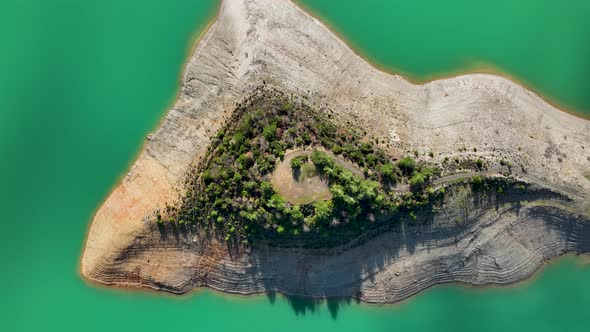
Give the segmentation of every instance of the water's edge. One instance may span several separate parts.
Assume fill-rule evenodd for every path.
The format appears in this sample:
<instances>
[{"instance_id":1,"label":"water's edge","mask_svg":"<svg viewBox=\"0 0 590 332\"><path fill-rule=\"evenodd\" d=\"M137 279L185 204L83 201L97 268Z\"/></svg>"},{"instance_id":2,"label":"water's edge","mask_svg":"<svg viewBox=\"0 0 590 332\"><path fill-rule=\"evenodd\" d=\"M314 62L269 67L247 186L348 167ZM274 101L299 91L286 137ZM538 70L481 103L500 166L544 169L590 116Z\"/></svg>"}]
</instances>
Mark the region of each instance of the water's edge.
<instances>
[{"instance_id":1,"label":"water's edge","mask_svg":"<svg viewBox=\"0 0 590 332\"><path fill-rule=\"evenodd\" d=\"M563 102L558 102L542 92L532 84L528 83L514 75L490 63L483 64L461 69L438 74L434 73L426 79L423 79L413 76L409 73L398 68L382 64L347 37L334 26L327 17L323 16L305 4L300 0L290 0L303 11L320 22L350 48L355 54L363 59L373 67L388 74L400 76L412 83L418 85L429 83L435 81L473 74L487 74L499 76L510 80L532 92L547 103L559 110L583 119L590 119L590 113L577 110Z\"/></svg>"}]
</instances>

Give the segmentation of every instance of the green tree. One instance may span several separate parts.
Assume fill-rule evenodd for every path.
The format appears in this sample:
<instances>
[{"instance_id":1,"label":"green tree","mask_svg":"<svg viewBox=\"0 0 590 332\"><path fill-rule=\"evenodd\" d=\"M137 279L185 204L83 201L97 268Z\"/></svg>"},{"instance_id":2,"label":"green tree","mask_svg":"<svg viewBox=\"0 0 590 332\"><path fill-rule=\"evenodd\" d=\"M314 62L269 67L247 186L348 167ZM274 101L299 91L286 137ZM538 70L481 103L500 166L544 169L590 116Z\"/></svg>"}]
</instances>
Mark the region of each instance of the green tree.
<instances>
[{"instance_id":1,"label":"green tree","mask_svg":"<svg viewBox=\"0 0 590 332\"><path fill-rule=\"evenodd\" d=\"M415 192L421 190L426 180L425 176L421 173L417 172L410 178L409 182L411 190Z\"/></svg>"},{"instance_id":2,"label":"green tree","mask_svg":"<svg viewBox=\"0 0 590 332\"><path fill-rule=\"evenodd\" d=\"M414 159L409 156L407 156L403 158L398 162L398 166L405 175L411 175L414 171L416 167L416 163Z\"/></svg>"},{"instance_id":3,"label":"green tree","mask_svg":"<svg viewBox=\"0 0 590 332\"><path fill-rule=\"evenodd\" d=\"M325 153L323 152L318 151L314 151L311 156L311 159L315 166L322 172L328 167L333 169L335 164L333 159Z\"/></svg>"},{"instance_id":4,"label":"green tree","mask_svg":"<svg viewBox=\"0 0 590 332\"><path fill-rule=\"evenodd\" d=\"M263 129L263 136L270 142L274 141L276 138L276 131L277 127L275 123L273 123L266 125Z\"/></svg>"},{"instance_id":5,"label":"green tree","mask_svg":"<svg viewBox=\"0 0 590 332\"><path fill-rule=\"evenodd\" d=\"M301 160L297 158L293 158L290 163L292 169L295 170L300 170L301 166Z\"/></svg>"},{"instance_id":6,"label":"green tree","mask_svg":"<svg viewBox=\"0 0 590 332\"><path fill-rule=\"evenodd\" d=\"M327 224L331 219L334 207L333 201L329 200L327 201L319 201L314 204L314 215L312 219L312 224L316 225L319 224Z\"/></svg>"},{"instance_id":7,"label":"green tree","mask_svg":"<svg viewBox=\"0 0 590 332\"><path fill-rule=\"evenodd\" d=\"M298 223L302 222L304 219L304 215L302 211L301 210L300 206L296 205L294 206L293 206L290 213L291 219L293 222Z\"/></svg>"},{"instance_id":8,"label":"green tree","mask_svg":"<svg viewBox=\"0 0 590 332\"><path fill-rule=\"evenodd\" d=\"M369 180L362 180L360 184L358 198L360 200L368 200L372 202L377 196L378 192L379 185L377 182Z\"/></svg>"},{"instance_id":9,"label":"green tree","mask_svg":"<svg viewBox=\"0 0 590 332\"><path fill-rule=\"evenodd\" d=\"M308 158L306 155L303 155L295 157L291 160L290 164L293 170L299 171L302 165L307 162Z\"/></svg>"},{"instance_id":10,"label":"green tree","mask_svg":"<svg viewBox=\"0 0 590 332\"><path fill-rule=\"evenodd\" d=\"M337 144L333 144L331 148L331 150L335 155L339 155L341 154L343 150L341 145Z\"/></svg>"},{"instance_id":11,"label":"green tree","mask_svg":"<svg viewBox=\"0 0 590 332\"><path fill-rule=\"evenodd\" d=\"M393 183L397 182L397 170L394 164L393 164L389 162L387 163L382 165L380 169L381 175L384 181Z\"/></svg>"},{"instance_id":12,"label":"green tree","mask_svg":"<svg viewBox=\"0 0 590 332\"><path fill-rule=\"evenodd\" d=\"M260 188L263 198L268 199L270 199L274 194L274 190L271 183L267 181L263 181L260 185Z\"/></svg>"}]
</instances>

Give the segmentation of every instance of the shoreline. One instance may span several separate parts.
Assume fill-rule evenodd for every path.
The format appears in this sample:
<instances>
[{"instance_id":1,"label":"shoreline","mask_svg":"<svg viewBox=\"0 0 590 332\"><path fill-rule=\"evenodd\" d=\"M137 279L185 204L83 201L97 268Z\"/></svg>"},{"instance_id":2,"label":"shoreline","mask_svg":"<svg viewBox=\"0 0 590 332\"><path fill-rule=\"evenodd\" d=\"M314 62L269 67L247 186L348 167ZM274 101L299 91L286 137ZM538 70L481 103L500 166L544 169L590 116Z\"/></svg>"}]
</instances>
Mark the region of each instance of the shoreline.
<instances>
[{"instance_id":1,"label":"shoreline","mask_svg":"<svg viewBox=\"0 0 590 332\"><path fill-rule=\"evenodd\" d=\"M474 294L482 291L507 290L528 286L544 276L541 275L547 269L566 260L571 259L575 260L576 268L589 268L590 253L568 253L548 260L537 268L533 273L523 279L503 284L498 284L494 283L485 285L477 285L461 282L438 283L430 286L413 295L397 301L389 302L368 302L356 297L307 297L295 295L289 295L280 291L247 293L233 292L210 287L204 287L194 288L186 292L180 293L176 293L151 287L139 286L133 286L122 284L106 284L94 279L86 278L80 275L82 280L88 287L92 287L96 289L104 289L117 292L122 291L132 295L139 294L149 296L159 297L164 296L169 299L181 301L185 301L204 292L209 292L215 296L226 298L232 300L239 298L246 299L258 297L269 297L269 293L273 292L285 301L289 301L294 299L314 303L326 304L327 301L353 301L360 305L368 306L374 308L381 308L388 309L404 305L438 288L449 287L455 287L463 289Z\"/></svg>"},{"instance_id":2,"label":"shoreline","mask_svg":"<svg viewBox=\"0 0 590 332\"><path fill-rule=\"evenodd\" d=\"M472 66L454 71L444 72L427 75L429 78L421 79L416 77L407 72L395 67L382 64L366 52L363 52L361 47L355 44L334 26L328 19L298 0L289 0L307 14L320 22L351 49L355 54L364 60L376 69L385 73L399 76L416 85L424 85L436 81L474 74L485 74L498 76L510 80L528 90L532 92L547 103L564 112L586 120L590 120L590 109L586 112L574 109L565 102L560 103L553 98L542 92L531 83L527 83L522 79L508 72L493 64L480 61L474 62L475 66ZM477 64L481 62L481 65Z\"/></svg>"},{"instance_id":3,"label":"shoreline","mask_svg":"<svg viewBox=\"0 0 590 332\"><path fill-rule=\"evenodd\" d=\"M87 255L89 251L94 251L93 256L93 263L86 267L100 268L105 268L96 265L96 259L101 260L101 264L106 264L111 260L110 256L117 254L118 247L130 245L126 241L132 240L135 241L133 233L145 228L146 223L139 223L136 221L130 223L125 220L128 216L120 209L125 207L125 201L117 201L121 199L125 200L142 199L149 203L151 202L141 194L149 192L152 187L146 187L148 184L158 186L162 180L168 184L171 189L180 176L178 171L170 170L170 165L178 166L181 170L185 167L187 161L196 159L204 148L201 145L198 149L193 145L202 142L207 142L207 136L212 125L219 125L219 121L225 121L225 114L218 115L221 110L225 110L226 105L238 100L243 87L235 87L232 91L233 78L237 75L245 75L251 72L246 71L248 63L245 64L246 69L224 67L226 68L219 68L214 66L205 70L194 71L195 68L204 68L201 64L209 64L212 58L217 62L221 63L230 59L236 59L240 55L236 50L232 48L240 39L241 33L245 32L246 28L243 24L248 24L240 21L242 12L238 4L237 8L224 8L228 12L224 13L225 17L217 16L210 25L209 29L203 32L203 35L199 41L195 42L192 56L185 62L181 76L181 87L177 93L175 105L168 109L168 113L161 121L153 139L149 139L145 141L140 153L136 158L136 163L128 168L127 175L131 174L129 177L123 174L123 179L116 185L114 189L94 215L92 224L88 228L84 249L84 253L80 262L80 273L84 279L95 279L84 272L84 259ZM503 77L496 77L492 75L467 75L443 81L434 81L429 86L407 86L403 79L398 79L399 75L392 76L386 73L380 73L370 77L363 85L371 87L371 84L379 84L385 82L386 87L385 90L377 90L376 93L386 93L391 90L388 84L392 86L393 91L400 91L411 96L415 93L423 93L422 90L427 90L428 93L437 92L438 86L452 90L462 89L461 85L457 87L455 82L469 85L472 80L485 88L487 84L493 84L500 85L500 88L494 86L494 89L501 89L506 86L510 89L515 83L508 81ZM182 252L175 249L169 251L165 254L167 258L174 258L164 266L155 270L149 270L155 267L138 265L137 268L144 269L144 273L166 273L166 277L163 279L170 278L169 280L192 280L188 273L193 273L190 271L176 271L172 269L179 268L179 265L174 265L182 262L182 257L174 257ZM410 98L407 102L402 101L398 102L402 107L401 113L406 112L405 116L412 117L417 117L424 116L424 112L418 107L422 107L421 101L415 101ZM326 100L331 107L337 108L350 102L353 107L361 107L365 103L354 98L358 96L364 97L362 90L355 93L342 100L329 98ZM548 108L534 100L534 97L541 98L537 95L533 95L532 101L526 100L521 102L527 102L542 108L541 114L545 113L550 116L551 121L554 117L568 120L562 126L567 126L574 119L567 119L567 115L560 115L555 112L556 108ZM407 133L400 133L411 139L407 142L402 140L403 145L398 144L400 149L406 146L419 146L421 150L429 144L428 140L420 140L421 143L411 141L412 136L415 139L421 135L411 135L413 131L423 132L423 128L413 128ZM371 70L379 71L371 63L361 62L364 61L358 54L354 54L362 60L360 61L352 56L347 59L360 68L368 67L372 70L366 69L360 71L368 70L367 74L373 74ZM246 76L238 81L246 86L250 86L260 79L265 77L266 73L262 71L259 76L255 71L251 78ZM278 41L278 45L271 45L270 50L275 52L274 56L279 57L284 56L282 52L286 52L290 57L289 59L297 58L299 53L289 54L289 50L280 49L282 41ZM327 39L331 43L331 36L327 36L321 29L326 27L318 21L319 27L312 26L311 29L316 29L311 32L317 34L317 37L312 36L307 38ZM196 142L191 138L192 145L185 146L183 141L176 141L176 135L185 132L198 138ZM93 227L97 227L98 223L102 228L107 227L112 228L112 236L117 236L122 238L109 238L109 234L93 233ZM298 80L306 81L307 77L294 76L295 80L292 84L288 79L283 81L291 84L285 88L297 90L301 86ZM185 122L194 118L201 119L199 114L205 112L203 120L204 126L186 127L189 125ZM256 53L258 45L252 42L253 45L246 44L246 59L250 53L250 58L254 58L258 56ZM121 272L130 270L136 264L130 260L129 262L117 263L121 266L114 266L111 268L122 269ZM336 37L334 47L340 47L339 51L343 51L344 55L349 51L348 45ZM310 87L313 92L317 89L319 94L326 93L334 93L322 87L323 82L321 80L318 84ZM225 92L228 97L218 98L219 94L214 88L220 86L230 88L229 92ZM392 124L390 121L376 121L379 125L389 129L396 129L399 125ZM224 19L238 20L235 25L227 27L222 24L214 24ZM98 240L110 245L115 246L111 249L102 247L95 244L88 246L91 240L95 241ZM139 183L134 180L141 176L145 173L148 178L155 179L148 183ZM170 146L168 142L173 142L184 149L189 148L188 152L184 150L179 150L175 145L171 153L168 147ZM211 44L215 45L220 42L226 45L221 48L215 49L206 48L207 44ZM295 49L294 52L309 52L313 53L319 51L314 49L308 50ZM296 73L290 72L283 73L280 71L275 73L280 77L282 75L296 75ZM123 238L118 231L124 225L126 232ZM149 282L143 283L140 278L139 286L146 287L150 287ZM194 288L197 286L206 286L210 288L215 288L216 286L209 284L201 285L197 283ZM386 113L373 115L378 116L390 117L392 113ZM268 31L260 30L260 34L271 33L270 38L275 31ZM263 0L249 2L248 5L256 6L256 2L266 2ZM126 196L122 196L121 192L116 192L123 186L122 192L129 192ZM583 136L584 132L580 132L582 143L588 139ZM215 81L203 80L204 77L214 77ZM522 94L520 90L524 88L520 87L513 93ZM526 114L515 114L526 118L528 112L523 112ZM178 155L182 155L181 163L178 165ZM572 180L571 176L562 180L567 182ZM166 193L167 187L162 187L162 194ZM198 83L189 84L195 77ZM225 289L226 292L232 292L232 288L230 287ZM284 7L288 7L284 1L279 4ZM199 52L198 47L202 42L204 45ZM219 9L224 7L225 1L221 3ZM377 302L384 303L388 300L378 300ZM239 294L238 288L234 288L234 292ZM394 302L398 302L399 298L396 299L388 301ZM198 92L208 91L208 94L202 94ZM221 37L214 35L217 33L222 33ZM478 143L472 140L467 140L477 145ZM461 96L462 90L458 90L459 97ZM464 283L459 280L451 283ZM326 77L323 79L329 81L331 77ZM303 14L308 16L312 19L306 12L302 11ZM199 109L204 105L208 107L204 109ZM364 123L359 123L359 125L371 125ZM195 258L204 258L205 256L197 256ZM525 107L529 104L524 104L519 107ZM137 216L137 212L133 212L133 216ZM282 293L290 293L282 289ZM365 302L371 302L366 299L361 300ZM575 126L583 127L582 123ZM525 93L524 98L530 98ZM457 111L457 116L463 114ZM450 140L448 144L455 145ZM535 113L529 109L528 113ZM494 130L490 127L485 130ZM157 166L157 168L153 168L152 164ZM182 274L174 276L177 272ZM264 62L264 57L259 59ZM342 87L341 91L347 91ZM492 89L490 93L496 93ZM498 126L504 126L500 122ZM348 115L343 112L342 116ZM168 291L173 292L171 287ZM381 135L380 131L375 133ZM214 57L208 58L211 54ZM580 130L575 130L574 133L578 132ZM102 253L95 251L102 250ZM536 268L531 275L534 275ZM482 92L487 93L487 89ZM139 163L139 168L135 168ZM413 296L411 294L405 298ZM321 67L322 63L317 64ZM493 115L502 117L498 114ZM481 146L483 151L486 149ZM261 37L270 37L264 35ZM320 74L326 74L321 71ZM480 113L475 111L476 115ZM198 267L195 267L198 273ZM342 77L343 80L348 78ZM205 40L204 36L208 36ZM316 65L312 63L310 66ZM153 181L161 181L157 183ZM304 295L307 297L312 295ZM359 80L359 85L362 85Z\"/></svg>"},{"instance_id":4,"label":"shoreline","mask_svg":"<svg viewBox=\"0 0 590 332\"><path fill-rule=\"evenodd\" d=\"M119 174L97 206L91 212L90 217L86 224L86 228L84 233L82 249L78 258L77 271L78 275L84 280L87 279L83 277L82 268L82 260L87 244L92 222L98 211L105 203L114 190L120 186L127 175L130 171L136 161L145 149L148 141L145 137L154 132L161 126L167 115L174 105L181 91L183 83L183 78L186 68L198 45L214 23L216 22L219 15L222 0L216 0L217 4L202 29L199 30L198 27L191 33L187 42L186 51L179 74L177 76L177 86L174 91L172 97L167 103L165 107L162 111L162 115L158 118L153 126L148 131L144 133L141 145L136 150L128 161L123 172Z\"/></svg>"}]
</instances>

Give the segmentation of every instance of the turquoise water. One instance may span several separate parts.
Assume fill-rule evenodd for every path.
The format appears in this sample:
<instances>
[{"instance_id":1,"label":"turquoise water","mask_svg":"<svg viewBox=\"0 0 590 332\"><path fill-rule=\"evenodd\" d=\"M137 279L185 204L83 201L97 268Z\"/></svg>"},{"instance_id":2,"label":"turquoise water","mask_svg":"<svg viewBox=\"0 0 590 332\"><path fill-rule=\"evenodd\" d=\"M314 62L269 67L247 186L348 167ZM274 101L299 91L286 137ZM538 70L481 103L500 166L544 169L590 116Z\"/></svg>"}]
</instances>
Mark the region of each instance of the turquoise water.
<instances>
[{"instance_id":1,"label":"turquoise water","mask_svg":"<svg viewBox=\"0 0 590 332\"><path fill-rule=\"evenodd\" d=\"M27 309L19 316L24 320L13 326L18 330L39 331L49 329L77 330L82 325L85 331L123 330L132 331L277 331L459 331L584 331L582 327L588 323L588 311L587 304L590 299L589 287L580 285L590 279L590 267L579 267L573 258L569 258L549 267L534 283L515 288L487 289L467 289L456 286L436 288L408 302L397 305L380 307L352 302L329 306L325 304L310 308L300 304L293 304L278 296L273 304L266 296L245 297L231 296L205 291L181 298L141 293L130 293L109 289L94 289L81 284L73 284L64 289L44 290L49 284L33 293L33 298L23 303Z\"/></svg>"},{"instance_id":2,"label":"turquoise water","mask_svg":"<svg viewBox=\"0 0 590 332\"><path fill-rule=\"evenodd\" d=\"M485 1L463 0L431 0L413 1L387 0L297 0L322 18L366 57L381 66L403 74L418 82L468 71L488 71L505 73L541 93L546 99L590 117L590 1L584 0L503 0Z\"/></svg>"},{"instance_id":3,"label":"turquoise water","mask_svg":"<svg viewBox=\"0 0 590 332\"><path fill-rule=\"evenodd\" d=\"M221 331L330 331L355 331L438 330L458 331L487 330L573 331L588 323L590 292L590 266L582 267L571 257L547 268L536 280L521 287L472 290L455 286L435 288L401 305L379 307L351 302L313 305L276 298L227 296L207 291L176 297L93 287L80 280L78 266L88 223L94 212L133 159L148 132L152 130L174 98L182 65L196 34L204 28L216 9L217 0L141 0L87 2L68 0L5 0L0 2L0 39L3 45L0 55L0 206L1 216L0 247L1 273L0 317L3 331L204 331L214 329Z\"/></svg>"}]
</instances>

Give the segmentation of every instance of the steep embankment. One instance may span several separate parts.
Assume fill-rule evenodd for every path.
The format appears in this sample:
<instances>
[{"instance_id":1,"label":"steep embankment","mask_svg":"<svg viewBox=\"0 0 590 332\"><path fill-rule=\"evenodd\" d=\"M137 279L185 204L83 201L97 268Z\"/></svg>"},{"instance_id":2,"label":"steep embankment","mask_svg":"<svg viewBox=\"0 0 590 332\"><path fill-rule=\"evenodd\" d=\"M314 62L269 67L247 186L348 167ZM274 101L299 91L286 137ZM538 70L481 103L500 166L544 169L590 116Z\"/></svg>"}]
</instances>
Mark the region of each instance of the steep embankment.
<instances>
[{"instance_id":1,"label":"steep embankment","mask_svg":"<svg viewBox=\"0 0 590 332\"><path fill-rule=\"evenodd\" d=\"M439 282L463 282L471 284L508 283L528 277L546 260L570 251L588 251L588 202L590 183L583 175L590 166L590 122L559 111L519 85L499 76L472 74L415 86L401 77L378 71L355 54L320 23L286 0L224 0L221 6L219 17L201 41L187 64L179 97L155 134L149 136L145 148L127 175L98 211L91 225L81 267L83 276L101 283L159 288L175 292L184 292L203 285L229 292L246 293L276 290L291 294L318 296L356 296L370 302L394 302ZM473 208L468 223L459 225L443 211L430 224L382 234L360 246L321 251L263 248L241 253L229 253L224 245L204 235L186 237L170 232L165 239L148 221L155 210L176 199L186 171L202 157L209 143L209 136L221 127L235 103L263 82L301 96L321 110L330 110L343 121L349 121L388 142L394 155L409 151L434 152L433 161L462 156L483 158L492 168L501 158L509 161L533 182L567 194L573 201L537 200L532 204L525 203ZM449 213L458 213L465 204L449 201Z\"/></svg>"}]
</instances>

